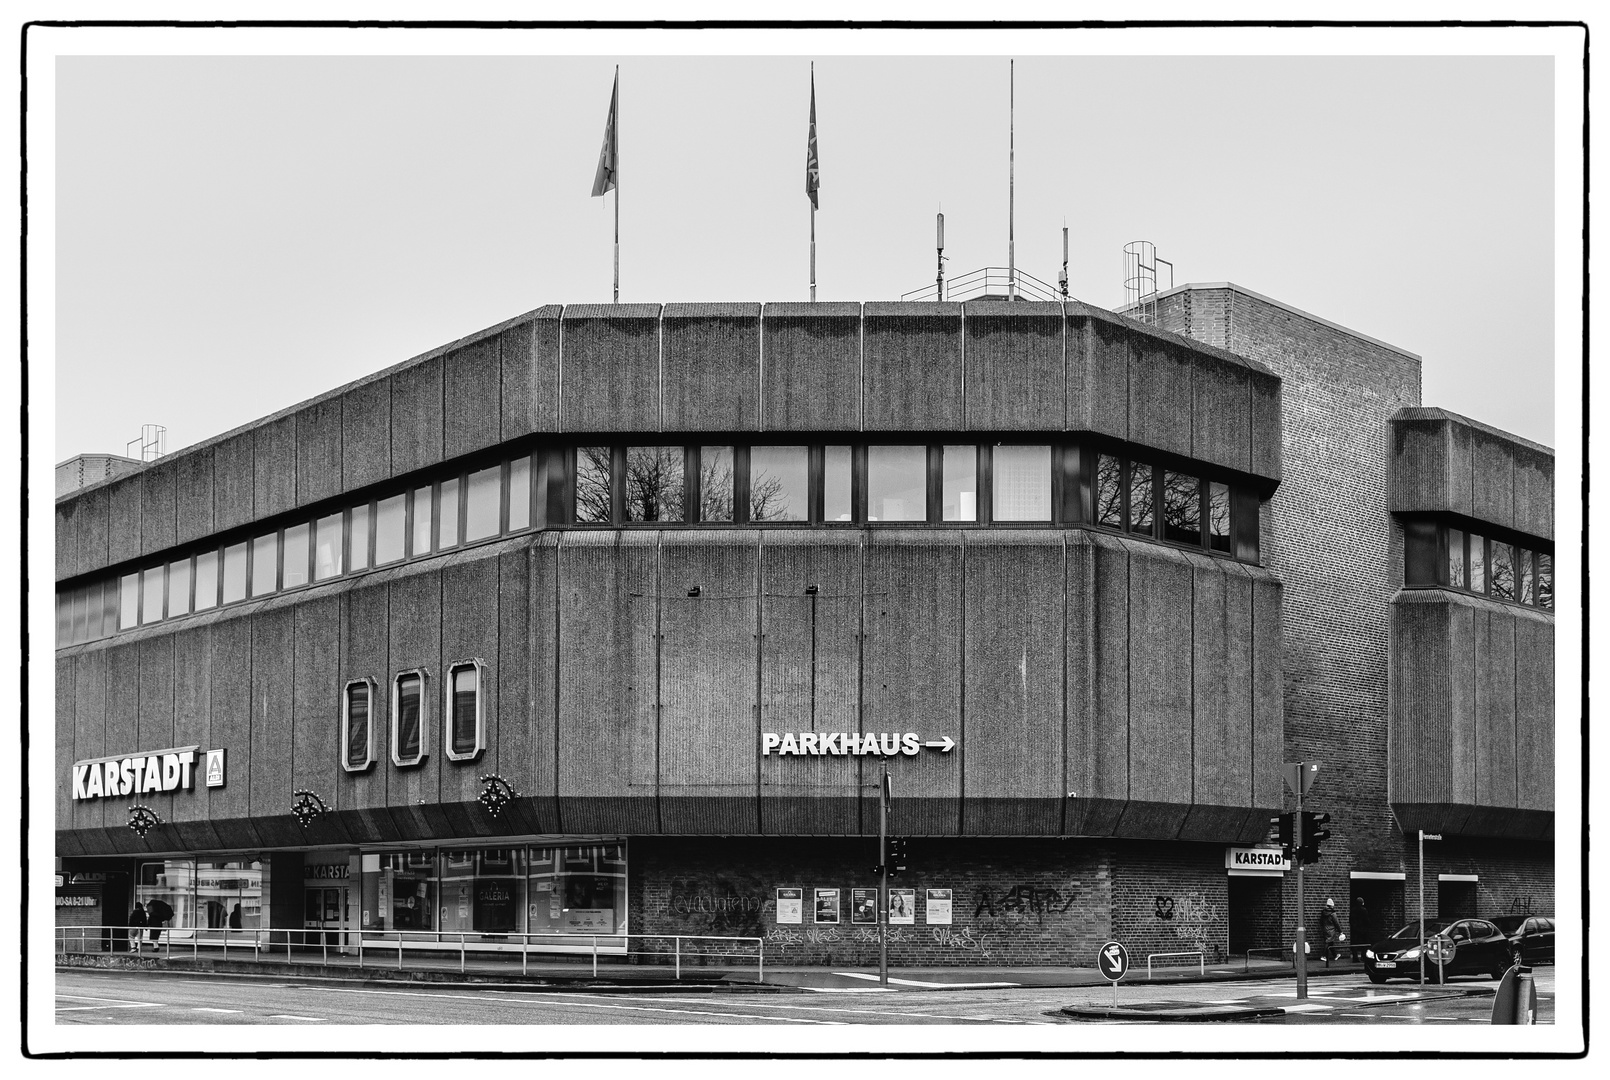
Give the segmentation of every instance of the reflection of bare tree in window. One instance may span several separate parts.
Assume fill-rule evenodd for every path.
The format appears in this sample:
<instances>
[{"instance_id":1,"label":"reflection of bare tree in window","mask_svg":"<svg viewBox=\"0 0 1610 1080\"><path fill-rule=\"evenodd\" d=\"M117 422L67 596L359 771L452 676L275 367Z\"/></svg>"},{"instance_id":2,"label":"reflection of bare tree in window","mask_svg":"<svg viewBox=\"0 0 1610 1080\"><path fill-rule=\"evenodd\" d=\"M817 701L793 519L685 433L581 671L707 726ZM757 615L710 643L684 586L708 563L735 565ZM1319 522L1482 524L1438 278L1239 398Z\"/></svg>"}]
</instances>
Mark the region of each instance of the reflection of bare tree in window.
<instances>
[{"instance_id":1,"label":"reflection of bare tree in window","mask_svg":"<svg viewBox=\"0 0 1610 1080\"><path fill-rule=\"evenodd\" d=\"M578 447L576 453L576 509L575 520L579 523L608 523L611 517L610 468L610 447Z\"/></svg>"},{"instance_id":2,"label":"reflection of bare tree in window","mask_svg":"<svg viewBox=\"0 0 1610 1080\"><path fill-rule=\"evenodd\" d=\"M1512 546L1494 541L1491 546L1491 595L1496 599L1513 600L1515 595Z\"/></svg>"},{"instance_id":3,"label":"reflection of bare tree in window","mask_svg":"<svg viewBox=\"0 0 1610 1080\"><path fill-rule=\"evenodd\" d=\"M1130 462L1130 530L1148 535L1152 532L1153 518L1153 498L1152 469L1150 465L1136 462Z\"/></svg>"},{"instance_id":4,"label":"reflection of bare tree in window","mask_svg":"<svg viewBox=\"0 0 1610 1080\"><path fill-rule=\"evenodd\" d=\"M1097 457L1096 484L1096 523L1117 528L1123 528L1120 460L1114 456L1102 454Z\"/></svg>"},{"instance_id":5,"label":"reflection of bare tree in window","mask_svg":"<svg viewBox=\"0 0 1610 1080\"><path fill-rule=\"evenodd\" d=\"M755 522L767 522L789 520L796 520L800 516L790 511L790 502L784 489L782 478L774 474L765 473L752 478L750 490L750 521Z\"/></svg>"},{"instance_id":6,"label":"reflection of bare tree in window","mask_svg":"<svg viewBox=\"0 0 1610 1080\"><path fill-rule=\"evenodd\" d=\"M1210 545L1214 550L1228 551L1230 547L1230 536L1229 492L1227 485L1211 481L1209 485L1210 493L1209 505L1210 521Z\"/></svg>"},{"instance_id":7,"label":"reflection of bare tree in window","mask_svg":"<svg viewBox=\"0 0 1610 1080\"><path fill-rule=\"evenodd\" d=\"M1164 470L1163 509L1164 539L1189 544L1200 544L1200 486L1197 477L1172 471Z\"/></svg>"},{"instance_id":8,"label":"reflection of bare tree in window","mask_svg":"<svg viewBox=\"0 0 1610 1080\"><path fill-rule=\"evenodd\" d=\"M626 490L626 521L683 521L683 452L681 447L657 447L635 446L627 449Z\"/></svg>"},{"instance_id":9,"label":"reflection of bare tree in window","mask_svg":"<svg viewBox=\"0 0 1610 1080\"><path fill-rule=\"evenodd\" d=\"M713 522L733 521L733 473L731 448L706 447L701 451L700 474L700 508L701 520Z\"/></svg>"},{"instance_id":10,"label":"reflection of bare tree in window","mask_svg":"<svg viewBox=\"0 0 1610 1080\"><path fill-rule=\"evenodd\" d=\"M750 521L758 522L804 521L807 517L808 456L806 447L758 446L751 448Z\"/></svg>"},{"instance_id":11,"label":"reflection of bare tree in window","mask_svg":"<svg viewBox=\"0 0 1610 1080\"><path fill-rule=\"evenodd\" d=\"M1552 609L1553 603L1552 555L1538 553L1536 559L1537 571L1536 578L1537 602L1539 606Z\"/></svg>"}]
</instances>

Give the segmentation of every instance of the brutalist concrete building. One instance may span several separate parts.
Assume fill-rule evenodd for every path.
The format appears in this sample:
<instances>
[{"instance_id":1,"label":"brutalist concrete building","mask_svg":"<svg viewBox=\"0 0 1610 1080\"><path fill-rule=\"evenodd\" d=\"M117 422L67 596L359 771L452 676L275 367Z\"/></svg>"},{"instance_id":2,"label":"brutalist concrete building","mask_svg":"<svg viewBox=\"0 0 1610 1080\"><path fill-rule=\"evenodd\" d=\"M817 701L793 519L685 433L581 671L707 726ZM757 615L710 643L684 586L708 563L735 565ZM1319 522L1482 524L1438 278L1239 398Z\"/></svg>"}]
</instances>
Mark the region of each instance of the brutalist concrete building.
<instances>
[{"instance_id":1,"label":"brutalist concrete building","mask_svg":"<svg viewBox=\"0 0 1610 1080\"><path fill-rule=\"evenodd\" d=\"M1271 818L1287 807L1282 762L1323 762L1307 806L1332 813L1331 837L1310 873L1309 903L1362 901L1376 931L1412 915L1417 829L1442 833L1426 863L1431 914L1553 913L1552 451L1419 402L1419 358L1230 284L1161 293L1151 325L1075 302L547 306L57 501L56 824L59 922L119 923L135 900L161 899L175 910L169 934L204 945L235 927L297 928L343 946L365 934L425 950L467 935L473 949L664 951L663 933L762 937L770 960L854 964L876 959L878 784L890 774L893 832L909 842L889 903L891 961L901 964L1089 963L1111 936L1142 952L1201 950L1211 959L1287 941L1296 916L1288 866L1267 850Z\"/></svg>"}]
</instances>

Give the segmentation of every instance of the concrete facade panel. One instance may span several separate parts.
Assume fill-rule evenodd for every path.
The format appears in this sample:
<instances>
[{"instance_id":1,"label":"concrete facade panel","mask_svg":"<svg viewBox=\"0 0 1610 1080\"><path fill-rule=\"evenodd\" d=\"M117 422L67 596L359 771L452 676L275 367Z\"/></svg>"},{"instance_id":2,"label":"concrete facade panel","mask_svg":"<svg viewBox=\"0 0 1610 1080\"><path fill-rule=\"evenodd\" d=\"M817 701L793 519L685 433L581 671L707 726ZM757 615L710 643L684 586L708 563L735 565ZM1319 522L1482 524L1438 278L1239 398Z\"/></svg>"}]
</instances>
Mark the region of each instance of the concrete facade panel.
<instances>
[{"instance_id":1,"label":"concrete facade panel","mask_svg":"<svg viewBox=\"0 0 1610 1080\"><path fill-rule=\"evenodd\" d=\"M75 500L70 502L56 505L54 515L55 559L55 574L58 581L79 573L79 554L77 528L79 511L83 500Z\"/></svg>"},{"instance_id":2,"label":"concrete facade panel","mask_svg":"<svg viewBox=\"0 0 1610 1080\"><path fill-rule=\"evenodd\" d=\"M1253 619L1251 582L1235 564L1202 556L1189 556L1193 582L1192 627L1192 795L1194 804L1247 808L1252 798L1251 771L1255 759L1253 730Z\"/></svg>"},{"instance_id":3,"label":"concrete facade panel","mask_svg":"<svg viewBox=\"0 0 1610 1080\"><path fill-rule=\"evenodd\" d=\"M1513 447L1514 517L1513 527L1524 534L1550 540L1554 539L1554 461L1552 455L1518 445Z\"/></svg>"},{"instance_id":4,"label":"concrete facade panel","mask_svg":"<svg viewBox=\"0 0 1610 1080\"><path fill-rule=\"evenodd\" d=\"M492 404L501 401L502 371L498 336L484 338L447 353L443 359L444 457L450 459L495 445L501 441L501 410Z\"/></svg>"},{"instance_id":5,"label":"concrete facade panel","mask_svg":"<svg viewBox=\"0 0 1610 1080\"><path fill-rule=\"evenodd\" d=\"M251 798L253 759L252 716L254 679L253 618L242 616L217 622L212 628L212 655L211 748L225 748L228 783L209 792L209 816L221 829L223 821L248 819L252 813Z\"/></svg>"},{"instance_id":6,"label":"concrete facade panel","mask_svg":"<svg viewBox=\"0 0 1610 1080\"><path fill-rule=\"evenodd\" d=\"M213 484L215 529L225 531L254 520L257 515L255 509L256 472L254 463L255 433L250 429L216 443L213 448L214 471Z\"/></svg>"},{"instance_id":7,"label":"concrete facade panel","mask_svg":"<svg viewBox=\"0 0 1610 1080\"><path fill-rule=\"evenodd\" d=\"M286 749L294 747L294 710L296 612L293 607L262 608L252 617L249 770L240 772L241 761L230 762L237 780L249 779L251 816L258 817L289 815L292 804L292 769L286 767Z\"/></svg>"},{"instance_id":8,"label":"concrete facade panel","mask_svg":"<svg viewBox=\"0 0 1610 1080\"><path fill-rule=\"evenodd\" d=\"M109 533L108 550L109 560L114 563L137 558L142 552L141 535L142 476L134 472L108 484L109 506Z\"/></svg>"},{"instance_id":9,"label":"concrete facade panel","mask_svg":"<svg viewBox=\"0 0 1610 1080\"><path fill-rule=\"evenodd\" d=\"M204 750L217 748L211 734L213 630L209 624L177 631L173 636L175 682L174 687L174 726L172 740L174 746L197 746ZM203 823L210 818L210 790L198 775L191 791L175 802L171 821ZM234 763L226 749L226 777Z\"/></svg>"},{"instance_id":10,"label":"concrete facade panel","mask_svg":"<svg viewBox=\"0 0 1610 1080\"><path fill-rule=\"evenodd\" d=\"M335 805L341 810L369 811L386 806L388 783L393 770L389 756L390 684L390 598L388 585L384 581L358 585L342 596L341 667L340 682L343 694L350 683L360 680L373 680L370 720L374 764L357 773L343 771Z\"/></svg>"},{"instance_id":11,"label":"concrete facade panel","mask_svg":"<svg viewBox=\"0 0 1610 1080\"><path fill-rule=\"evenodd\" d=\"M1280 378L1249 370L1251 413L1251 470L1255 475L1280 479L1284 466L1283 435L1284 412L1282 385Z\"/></svg>"},{"instance_id":12,"label":"concrete facade panel","mask_svg":"<svg viewBox=\"0 0 1610 1080\"><path fill-rule=\"evenodd\" d=\"M659 782L662 828L672 832L691 831L684 815L696 815L701 831L744 832L757 828L758 752L759 534L748 530L729 533L663 533L660 546L659 711ZM698 598L685 595L695 585L701 589Z\"/></svg>"},{"instance_id":13,"label":"concrete facade panel","mask_svg":"<svg viewBox=\"0 0 1610 1080\"><path fill-rule=\"evenodd\" d=\"M1066 835L1109 835L1116 820L1116 810L1105 816L1099 811L1112 803L1092 804L1091 795L1096 789L1098 773L1093 748L1095 744L1096 674L1101 670L1094 654L1096 589L1094 549L1090 534L1080 529L1064 532L1065 566L1064 610L1067 622L1064 636L1065 684L1063 736L1067 795L1061 832Z\"/></svg>"},{"instance_id":14,"label":"concrete facade panel","mask_svg":"<svg viewBox=\"0 0 1610 1080\"><path fill-rule=\"evenodd\" d=\"M298 504L297 480L298 451L297 415L290 413L252 429L254 482L254 516L260 518L284 513Z\"/></svg>"},{"instance_id":15,"label":"concrete facade panel","mask_svg":"<svg viewBox=\"0 0 1610 1080\"><path fill-rule=\"evenodd\" d=\"M74 659L73 761L90 760L107 754L107 694L108 650L85 651ZM72 828L79 829L99 829L107 819L105 807L110 800L98 799L75 802L70 822Z\"/></svg>"},{"instance_id":16,"label":"concrete facade panel","mask_svg":"<svg viewBox=\"0 0 1610 1080\"><path fill-rule=\"evenodd\" d=\"M1054 391L1067 385L1065 327L1062 304L1025 302L1008 304L983 301L964 304L965 426L970 430L1017 430L1056 431L1066 426L1066 402Z\"/></svg>"},{"instance_id":17,"label":"concrete facade panel","mask_svg":"<svg viewBox=\"0 0 1610 1080\"><path fill-rule=\"evenodd\" d=\"M960 429L963 425L962 394L962 305L947 303L908 304L896 303L869 303L864 306L862 383L863 427L869 431Z\"/></svg>"},{"instance_id":18,"label":"concrete facade panel","mask_svg":"<svg viewBox=\"0 0 1610 1080\"><path fill-rule=\"evenodd\" d=\"M1251 586L1252 616L1251 634L1252 654L1252 801L1255 808L1278 808L1284 806L1281 767L1285 760L1284 733L1283 593L1281 584L1269 571L1246 570Z\"/></svg>"},{"instance_id":19,"label":"concrete facade panel","mask_svg":"<svg viewBox=\"0 0 1610 1080\"><path fill-rule=\"evenodd\" d=\"M1192 800L1192 760L1183 750L1192 744L1192 660L1190 632L1178 615L1193 609L1193 573L1183 554L1126 541L1129 548L1129 789L1132 803L1138 800L1162 804L1189 804Z\"/></svg>"},{"instance_id":20,"label":"concrete facade panel","mask_svg":"<svg viewBox=\"0 0 1610 1080\"><path fill-rule=\"evenodd\" d=\"M563 313L561 337L560 429L567 432L654 431L661 429L660 326L658 305L570 305Z\"/></svg>"},{"instance_id":21,"label":"concrete facade panel","mask_svg":"<svg viewBox=\"0 0 1610 1080\"><path fill-rule=\"evenodd\" d=\"M895 786L894 810L904 829L927 835L955 835L960 824L959 801L966 743L961 714L962 550L959 532L881 530L870 532L865 550L866 600L863 680L864 734L916 731L924 740L951 736L962 742L962 750L943 755L930 751L889 762ZM876 821L877 799L863 797L861 821ZM863 757L863 779L867 770L879 767L876 758Z\"/></svg>"},{"instance_id":22,"label":"concrete facade panel","mask_svg":"<svg viewBox=\"0 0 1610 1080\"><path fill-rule=\"evenodd\" d=\"M138 691L139 700L135 739L131 750L156 750L174 745L174 693L175 661L172 635L160 635L147 638L137 643L140 668Z\"/></svg>"},{"instance_id":23,"label":"concrete facade panel","mask_svg":"<svg viewBox=\"0 0 1610 1080\"><path fill-rule=\"evenodd\" d=\"M1130 402L1131 330L1114 317L1091 314L1078 319L1070 318L1070 345L1077 339L1084 347L1077 355L1070 348L1069 365L1070 427L1106 435L1122 440L1130 439ZM1073 410L1076 399L1072 389L1077 368L1082 391L1077 400L1081 407L1076 414ZM1082 322L1083 333L1076 336L1073 329Z\"/></svg>"},{"instance_id":24,"label":"concrete facade panel","mask_svg":"<svg viewBox=\"0 0 1610 1080\"><path fill-rule=\"evenodd\" d=\"M558 759L558 580L558 536L549 534L536 537L523 560L515 554L503 556L502 576L506 591L516 575L527 579L518 597L525 600L523 614L514 611L515 593L507 591L499 595L505 636L502 642L504 675L512 678L512 664L523 663L526 676L524 713L514 714L516 695L513 685L507 682L502 686L503 714L500 718L500 733L512 722L522 732L518 739L501 738L497 758L499 771L514 782L518 790L530 798L529 809L554 832L562 831L557 809ZM519 625L529 626L529 637L516 639L510 633Z\"/></svg>"},{"instance_id":25,"label":"concrete facade panel","mask_svg":"<svg viewBox=\"0 0 1610 1080\"><path fill-rule=\"evenodd\" d=\"M83 573L106 566L110 561L110 492L105 486L86 493L75 500L77 524L78 548L77 572Z\"/></svg>"},{"instance_id":26,"label":"concrete facade panel","mask_svg":"<svg viewBox=\"0 0 1610 1080\"><path fill-rule=\"evenodd\" d=\"M777 303L764 306L762 324L761 430L770 431L854 431L861 427L861 330L860 305L851 303Z\"/></svg>"},{"instance_id":27,"label":"concrete facade panel","mask_svg":"<svg viewBox=\"0 0 1610 1080\"><path fill-rule=\"evenodd\" d=\"M391 475L405 474L441 462L444 453L443 358L436 356L397 370L390 377Z\"/></svg>"},{"instance_id":28,"label":"concrete facade panel","mask_svg":"<svg viewBox=\"0 0 1610 1080\"><path fill-rule=\"evenodd\" d=\"M1397 513L1460 508L1468 514L1468 499L1462 504L1455 503L1451 493L1450 442L1447 421L1439 419L1410 419L1394 418L1391 424L1391 456L1388 475L1388 504L1390 510Z\"/></svg>"},{"instance_id":29,"label":"concrete facade panel","mask_svg":"<svg viewBox=\"0 0 1610 1080\"><path fill-rule=\"evenodd\" d=\"M1128 549L1117 538L1093 533L1091 550L1093 557L1093 591L1086 600L1091 616L1091 644L1089 650L1091 673L1090 735L1088 744L1090 772L1083 797L1120 804L1129 798L1131 781L1129 645L1130 623L1130 570ZM1090 830L1099 835L1108 835L1107 830ZM1070 611L1078 600L1070 596Z\"/></svg>"},{"instance_id":30,"label":"concrete facade panel","mask_svg":"<svg viewBox=\"0 0 1610 1080\"><path fill-rule=\"evenodd\" d=\"M171 548L177 541L177 517L176 500L177 464L172 461L156 461L137 474L140 494L140 553L146 555Z\"/></svg>"},{"instance_id":31,"label":"concrete facade panel","mask_svg":"<svg viewBox=\"0 0 1610 1080\"><path fill-rule=\"evenodd\" d=\"M386 752L377 755L391 772L387 794L394 821L406 831L407 826L399 817L398 810L441 801L441 776L446 759L442 710L444 672L440 665L442 618L442 572L439 565L419 573L396 577L389 585L390 653L386 677L380 685L390 711L396 676L407 671L422 670L425 675L422 692L424 758L419 765L396 766L391 763L390 724L386 733Z\"/></svg>"},{"instance_id":32,"label":"concrete facade panel","mask_svg":"<svg viewBox=\"0 0 1610 1080\"><path fill-rule=\"evenodd\" d=\"M1514 626L1515 641L1516 805L1522 810L1546 814L1548 835L1552 835L1555 801L1555 740L1556 736L1554 671L1555 655L1553 618L1528 614L1516 616Z\"/></svg>"},{"instance_id":33,"label":"concrete facade panel","mask_svg":"<svg viewBox=\"0 0 1610 1080\"><path fill-rule=\"evenodd\" d=\"M1506 612L1478 612L1474 620L1474 636L1477 654L1475 697L1473 803L1480 806L1516 808L1516 620Z\"/></svg>"},{"instance_id":34,"label":"concrete facade panel","mask_svg":"<svg viewBox=\"0 0 1610 1080\"><path fill-rule=\"evenodd\" d=\"M182 544L211 535L214 531L214 452L212 446L186 452L176 457L176 543Z\"/></svg>"},{"instance_id":35,"label":"concrete facade panel","mask_svg":"<svg viewBox=\"0 0 1610 1080\"><path fill-rule=\"evenodd\" d=\"M1251 377L1249 369L1220 359L1182 351L1183 360L1192 367L1191 440L1190 456L1198 460L1244 472L1252 471L1253 426Z\"/></svg>"},{"instance_id":36,"label":"concrete facade panel","mask_svg":"<svg viewBox=\"0 0 1610 1080\"><path fill-rule=\"evenodd\" d=\"M343 400L338 396L332 396L309 404L296 412L294 419L296 442L295 486L298 505L305 505L334 497L342 492L343 439Z\"/></svg>"},{"instance_id":37,"label":"concrete facade panel","mask_svg":"<svg viewBox=\"0 0 1610 1080\"><path fill-rule=\"evenodd\" d=\"M1184 456L1190 456L1193 448L1192 424L1194 360L1199 360L1188 350L1136 329L1130 336L1132 348L1129 370L1129 439L1145 446Z\"/></svg>"},{"instance_id":38,"label":"concrete facade panel","mask_svg":"<svg viewBox=\"0 0 1610 1080\"><path fill-rule=\"evenodd\" d=\"M390 376L383 376L353 386L341 395L343 435L342 456L342 482L344 490L352 490L389 478L392 474L392 389Z\"/></svg>"},{"instance_id":39,"label":"concrete facade panel","mask_svg":"<svg viewBox=\"0 0 1610 1080\"><path fill-rule=\"evenodd\" d=\"M778 733L859 733L861 721L859 674L863 583L861 541L858 533L771 530L761 535L760 731ZM859 832L859 786L862 781L861 758L851 755L773 755L760 757L760 831L769 834L847 834ZM815 596L805 591L814 584Z\"/></svg>"},{"instance_id":40,"label":"concrete facade panel","mask_svg":"<svg viewBox=\"0 0 1610 1080\"><path fill-rule=\"evenodd\" d=\"M1060 532L1025 531L1005 534L964 533L963 746L963 831L968 835L1052 834L1061 831L1067 749L1064 744L1065 556Z\"/></svg>"},{"instance_id":41,"label":"concrete facade panel","mask_svg":"<svg viewBox=\"0 0 1610 1080\"><path fill-rule=\"evenodd\" d=\"M1473 456L1472 495L1473 517L1507 528L1514 528L1514 486L1513 443L1493 437L1480 430L1473 430L1471 435Z\"/></svg>"},{"instance_id":42,"label":"concrete facade panel","mask_svg":"<svg viewBox=\"0 0 1610 1080\"><path fill-rule=\"evenodd\" d=\"M761 372L760 304L667 304L663 312L663 428L667 431L713 431L758 428Z\"/></svg>"},{"instance_id":43,"label":"concrete facade panel","mask_svg":"<svg viewBox=\"0 0 1610 1080\"><path fill-rule=\"evenodd\" d=\"M337 788L342 784L341 753L342 662L340 649L342 600L340 594L319 596L294 607L294 658L291 697L291 789L312 791L331 809L338 807Z\"/></svg>"},{"instance_id":44,"label":"concrete facade panel","mask_svg":"<svg viewBox=\"0 0 1610 1080\"><path fill-rule=\"evenodd\" d=\"M655 645L659 616L658 534L654 532L576 532L568 533L558 549L559 624L558 793L561 822L566 830L618 828L631 832L659 831L656 797L657 739Z\"/></svg>"},{"instance_id":45,"label":"concrete facade panel","mask_svg":"<svg viewBox=\"0 0 1610 1080\"><path fill-rule=\"evenodd\" d=\"M531 316L506 328L498 335L502 374L501 424L503 440L511 440L532 432L558 431L560 306L552 305L537 309Z\"/></svg>"},{"instance_id":46,"label":"concrete facade panel","mask_svg":"<svg viewBox=\"0 0 1610 1080\"><path fill-rule=\"evenodd\" d=\"M73 806L71 778L71 765L78 759L74 748L75 728L74 706L76 683L76 659L72 657L57 658L55 669L54 753L55 765L53 778L55 782L54 825L57 830L73 828Z\"/></svg>"},{"instance_id":47,"label":"concrete facade panel","mask_svg":"<svg viewBox=\"0 0 1610 1080\"><path fill-rule=\"evenodd\" d=\"M441 652L437 667L439 692L432 699L440 714L441 787L440 798L443 803L474 803L482 790L478 775L495 771L489 767L498 732L497 718L501 715L500 685L504 675L499 659L500 620L493 617L492 599L499 596L499 562L495 552L482 552L474 560L443 566L441 578ZM453 695L449 677L452 664L478 659L484 664L480 690L486 752L472 760L449 761Z\"/></svg>"}]
</instances>

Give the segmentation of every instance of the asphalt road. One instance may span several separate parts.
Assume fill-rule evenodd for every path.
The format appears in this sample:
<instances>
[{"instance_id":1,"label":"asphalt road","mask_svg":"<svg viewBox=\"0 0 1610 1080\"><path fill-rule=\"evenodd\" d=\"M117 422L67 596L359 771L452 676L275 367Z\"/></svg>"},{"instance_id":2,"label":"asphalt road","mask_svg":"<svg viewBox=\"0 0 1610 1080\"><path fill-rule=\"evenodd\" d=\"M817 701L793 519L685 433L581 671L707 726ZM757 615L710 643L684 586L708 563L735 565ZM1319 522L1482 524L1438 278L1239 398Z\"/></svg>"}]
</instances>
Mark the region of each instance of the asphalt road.
<instances>
[{"instance_id":1,"label":"asphalt road","mask_svg":"<svg viewBox=\"0 0 1610 1080\"><path fill-rule=\"evenodd\" d=\"M651 993L639 991L551 992L479 986L386 986L128 971L85 971L66 969L56 972L56 1021L64 1025L255 1025L387 1024L394 1025L528 1024L840 1025L845 1024L1039 1025L1080 1023L1056 1012L1065 1004L1111 1002L1111 989L1098 987L880 991L876 988L796 993ZM1256 1022L1401 1025L1487 1023L1492 999L1488 996L1366 1005L1348 998L1366 998L1373 988L1362 978L1329 980L1317 1008ZM1170 986L1165 996L1175 1000L1206 1001L1280 997L1297 1004L1290 979ZM1538 969L1539 1023L1553 1022L1553 970ZM1157 987L1121 986L1120 999L1127 1003L1160 996Z\"/></svg>"}]
</instances>

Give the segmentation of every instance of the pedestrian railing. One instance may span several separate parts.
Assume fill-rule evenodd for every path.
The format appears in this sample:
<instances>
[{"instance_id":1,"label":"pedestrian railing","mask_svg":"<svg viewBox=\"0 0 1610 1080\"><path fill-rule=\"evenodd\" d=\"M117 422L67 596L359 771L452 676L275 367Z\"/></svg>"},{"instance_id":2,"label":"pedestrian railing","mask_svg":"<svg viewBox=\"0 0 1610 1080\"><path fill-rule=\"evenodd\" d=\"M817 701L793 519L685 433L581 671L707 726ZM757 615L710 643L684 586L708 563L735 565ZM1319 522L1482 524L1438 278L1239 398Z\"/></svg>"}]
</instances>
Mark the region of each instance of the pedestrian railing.
<instances>
[{"instance_id":1,"label":"pedestrian railing","mask_svg":"<svg viewBox=\"0 0 1610 1080\"><path fill-rule=\"evenodd\" d=\"M1253 948L1246 950L1244 957L1244 972L1250 971L1250 960L1254 954L1271 954L1273 959L1283 964L1290 964L1295 962L1291 957L1291 949L1284 947L1273 947L1269 948Z\"/></svg>"},{"instance_id":2,"label":"pedestrian railing","mask_svg":"<svg viewBox=\"0 0 1610 1080\"><path fill-rule=\"evenodd\" d=\"M382 966L405 970L408 956L440 958L444 953L457 956L459 972L466 972L468 960L509 960L509 953L519 953L521 973L528 975L533 951L542 959L556 952L590 955L592 976L598 977L600 956L630 956L638 960L670 964L678 981L685 961L720 959L756 964L756 982L764 981L764 939L709 935L534 933L472 931L288 928L164 928L155 942L140 928L101 926L64 926L55 928L57 955L148 950L164 957L209 955L225 959L250 957L254 961L283 957L288 963L317 952L322 963L328 966L333 949L339 962L353 962L357 967ZM644 943L634 950L630 942Z\"/></svg>"},{"instance_id":3,"label":"pedestrian railing","mask_svg":"<svg viewBox=\"0 0 1610 1080\"><path fill-rule=\"evenodd\" d=\"M1199 974L1205 976L1205 958L1203 952L1173 952L1167 953L1149 954L1147 958L1147 970L1148 980L1152 977L1153 959L1193 957L1197 958L1199 966Z\"/></svg>"}]
</instances>

